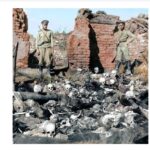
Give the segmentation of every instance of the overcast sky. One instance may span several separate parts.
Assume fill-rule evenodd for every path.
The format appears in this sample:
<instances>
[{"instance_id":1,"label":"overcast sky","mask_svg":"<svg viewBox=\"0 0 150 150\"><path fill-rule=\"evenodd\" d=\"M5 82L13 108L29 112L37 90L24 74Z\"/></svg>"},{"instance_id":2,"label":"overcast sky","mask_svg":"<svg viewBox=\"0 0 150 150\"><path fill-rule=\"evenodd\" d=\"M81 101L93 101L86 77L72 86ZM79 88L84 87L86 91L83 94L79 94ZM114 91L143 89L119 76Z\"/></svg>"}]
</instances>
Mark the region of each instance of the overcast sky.
<instances>
[{"instance_id":1,"label":"overcast sky","mask_svg":"<svg viewBox=\"0 0 150 150\"><path fill-rule=\"evenodd\" d=\"M51 29L55 32L57 31L61 32L64 31L68 32L74 29L74 20L77 15L77 13L79 9L71 8L48 8L26 8L28 9L24 9L28 17L28 23L29 27L28 32L33 35L36 36L39 29L39 27L41 20L46 19L50 21L49 25L49 29ZM105 8L95 9L89 8L93 11L91 12L95 12L99 10L103 10L104 11L108 14L120 16L120 19L123 20L127 20L131 18L132 17L137 17L139 13L144 13L148 14L148 9L139 8L125 9L119 8L121 9L115 8L111 9L109 8Z\"/></svg>"}]
</instances>

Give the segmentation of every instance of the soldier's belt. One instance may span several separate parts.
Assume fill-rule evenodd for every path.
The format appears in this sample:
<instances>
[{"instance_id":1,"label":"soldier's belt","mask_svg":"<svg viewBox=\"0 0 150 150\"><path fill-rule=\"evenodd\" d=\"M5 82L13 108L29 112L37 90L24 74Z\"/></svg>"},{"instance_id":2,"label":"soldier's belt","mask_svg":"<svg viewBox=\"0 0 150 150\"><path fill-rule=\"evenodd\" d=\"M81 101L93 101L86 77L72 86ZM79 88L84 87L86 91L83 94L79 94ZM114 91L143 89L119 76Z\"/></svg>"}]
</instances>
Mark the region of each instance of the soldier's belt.
<instances>
[{"instance_id":1,"label":"soldier's belt","mask_svg":"<svg viewBox=\"0 0 150 150\"><path fill-rule=\"evenodd\" d=\"M40 46L44 44L51 43L49 42L42 42L37 45Z\"/></svg>"}]
</instances>

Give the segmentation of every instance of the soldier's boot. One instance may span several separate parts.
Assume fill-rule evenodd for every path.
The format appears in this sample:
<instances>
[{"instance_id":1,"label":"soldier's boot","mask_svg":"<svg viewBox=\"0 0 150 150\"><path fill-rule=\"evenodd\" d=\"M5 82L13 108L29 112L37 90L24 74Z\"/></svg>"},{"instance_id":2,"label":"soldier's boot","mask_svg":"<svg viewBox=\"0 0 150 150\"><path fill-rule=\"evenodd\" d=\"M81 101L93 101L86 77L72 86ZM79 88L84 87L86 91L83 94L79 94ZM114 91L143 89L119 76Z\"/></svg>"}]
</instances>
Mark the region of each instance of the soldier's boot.
<instances>
[{"instance_id":1,"label":"soldier's boot","mask_svg":"<svg viewBox=\"0 0 150 150\"><path fill-rule=\"evenodd\" d=\"M126 75L131 75L131 66L130 61L126 61L125 64L125 69L126 67L125 72Z\"/></svg>"},{"instance_id":2,"label":"soldier's boot","mask_svg":"<svg viewBox=\"0 0 150 150\"><path fill-rule=\"evenodd\" d=\"M117 74L119 74L119 70L121 63L120 61L117 61L115 67L116 72L117 70Z\"/></svg>"},{"instance_id":3,"label":"soldier's boot","mask_svg":"<svg viewBox=\"0 0 150 150\"><path fill-rule=\"evenodd\" d=\"M43 66L41 65L38 66L39 76L39 80L43 79L42 78L42 76Z\"/></svg>"},{"instance_id":4,"label":"soldier's boot","mask_svg":"<svg viewBox=\"0 0 150 150\"><path fill-rule=\"evenodd\" d=\"M55 73L52 65L48 65L47 70L48 68L48 73L50 74L54 74Z\"/></svg>"},{"instance_id":5,"label":"soldier's boot","mask_svg":"<svg viewBox=\"0 0 150 150\"><path fill-rule=\"evenodd\" d=\"M43 69L43 66L41 65L39 65L39 69L38 67L40 73L42 73Z\"/></svg>"}]
</instances>

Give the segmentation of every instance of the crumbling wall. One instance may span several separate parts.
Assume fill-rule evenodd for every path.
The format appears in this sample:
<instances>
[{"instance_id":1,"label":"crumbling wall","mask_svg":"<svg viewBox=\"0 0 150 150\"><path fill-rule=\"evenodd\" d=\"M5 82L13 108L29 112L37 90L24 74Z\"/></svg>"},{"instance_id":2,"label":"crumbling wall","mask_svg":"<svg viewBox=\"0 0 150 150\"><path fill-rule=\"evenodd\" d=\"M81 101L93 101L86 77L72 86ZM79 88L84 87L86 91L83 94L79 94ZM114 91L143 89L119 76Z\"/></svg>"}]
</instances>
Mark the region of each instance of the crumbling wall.
<instances>
[{"instance_id":1,"label":"crumbling wall","mask_svg":"<svg viewBox=\"0 0 150 150\"><path fill-rule=\"evenodd\" d=\"M82 68L92 69L93 67L97 66L101 67L102 71L105 70L111 70L113 69L115 64L111 62L114 58L116 53L116 47L115 42L114 35L116 24L120 17L116 16L108 15L104 12L103 11L99 11L94 14L93 14L91 10L87 9L80 9L78 13L77 17L75 21L75 26L74 30L70 33L70 35L68 39L68 45L67 50L68 48L69 63L70 67L75 68L81 67ZM135 40L129 44L129 48L131 60L133 61L142 57L141 52L146 52L148 48L148 17L145 15L141 15L141 14L136 18L131 18L130 20L126 21L126 29L128 29L133 33L136 35L136 40Z\"/></svg>"},{"instance_id":2,"label":"crumbling wall","mask_svg":"<svg viewBox=\"0 0 150 150\"><path fill-rule=\"evenodd\" d=\"M101 63L103 67L104 68L108 70L109 70L114 67L114 63L112 63L112 61L115 56L115 49L116 47L114 37L113 35L114 25L102 24L94 24L92 23L91 25L96 34L97 45L99 50L99 55L98 53L99 59L99 60ZM92 50L94 51L94 47Z\"/></svg>"},{"instance_id":3,"label":"crumbling wall","mask_svg":"<svg viewBox=\"0 0 150 150\"><path fill-rule=\"evenodd\" d=\"M89 39L88 35L90 30L89 27L89 22L87 18L78 18L76 21L74 31L68 36L67 45L69 61L69 66L72 70L73 69L77 67L81 67L83 68L89 66L90 51L89 50Z\"/></svg>"},{"instance_id":4,"label":"crumbling wall","mask_svg":"<svg viewBox=\"0 0 150 150\"><path fill-rule=\"evenodd\" d=\"M16 67L19 68L24 68L28 67L28 61L30 45L29 41L29 37L30 37L28 33L27 34L28 26L28 21L27 16L22 8L14 8L13 11L13 46L15 46L18 41L17 57L16 62Z\"/></svg>"},{"instance_id":5,"label":"crumbling wall","mask_svg":"<svg viewBox=\"0 0 150 150\"><path fill-rule=\"evenodd\" d=\"M84 68L88 68L92 69L97 66L103 71L105 69L109 70L110 69L114 67L114 64L110 61L112 61L115 55L115 47L113 33L115 27L116 21L120 18L116 16L106 15L105 12L98 11L96 14L92 14L90 10L88 9L80 9L78 15L76 19L74 31L70 34L68 41L68 47L69 63L71 67L75 68L79 67Z\"/></svg>"}]
</instances>

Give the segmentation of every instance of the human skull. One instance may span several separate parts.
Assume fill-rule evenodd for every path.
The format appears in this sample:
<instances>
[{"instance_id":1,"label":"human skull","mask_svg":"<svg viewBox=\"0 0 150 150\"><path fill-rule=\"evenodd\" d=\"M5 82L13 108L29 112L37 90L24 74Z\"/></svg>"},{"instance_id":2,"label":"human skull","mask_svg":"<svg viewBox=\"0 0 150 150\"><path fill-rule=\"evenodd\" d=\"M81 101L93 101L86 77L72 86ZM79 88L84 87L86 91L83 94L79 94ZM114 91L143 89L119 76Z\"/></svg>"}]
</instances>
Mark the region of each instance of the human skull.
<instances>
[{"instance_id":1,"label":"human skull","mask_svg":"<svg viewBox=\"0 0 150 150\"><path fill-rule=\"evenodd\" d=\"M54 85L50 83L46 86L48 86L48 90L51 91L53 91Z\"/></svg>"},{"instance_id":2,"label":"human skull","mask_svg":"<svg viewBox=\"0 0 150 150\"><path fill-rule=\"evenodd\" d=\"M104 85L106 80L104 77L100 77L99 80L100 83Z\"/></svg>"},{"instance_id":3,"label":"human skull","mask_svg":"<svg viewBox=\"0 0 150 150\"><path fill-rule=\"evenodd\" d=\"M70 84L70 81L66 79L65 82L66 84Z\"/></svg>"},{"instance_id":4,"label":"human skull","mask_svg":"<svg viewBox=\"0 0 150 150\"><path fill-rule=\"evenodd\" d=\"M94 68L94 73L97 73L95 74L99 73L99 68L97 67Z\"/></svg>"},{"instance_id":5,"label":"human skull","mask_svg":"<svg viewBox=\"0 0 150 150\"><path fill-rule=\"evenodd\" d=\"M108 72L104 72L106 73L103 73L104 78L105 77L109 77L109 73Z\"/></svg>"},{"instance_id":6,"label":"human skull","mask_svg":"<svg viewBox=\"0 0 150 150\"><path fill-rule=\"evenodd\" d=\"M114 79L110 79L110 85L111 85L115 84L115 80Z\"/></svg>"},{"instance_id":7,"label":"human skull","mask_svg":"<svg viewBox=\"0 0 150 150\"><path fill-rule=\"evenodd\" d=\"M112 76L116 76L117 72L116 70L112 70L111 73Z\"/></svg>"},{"instance_id":8,"label":"human skull","mask_svg":"<svg viewBox=\"0 0 150 150\"><path fill-rule=\"evenodd\" d=\"M69 91L71 89L71 85L70 84L66 84L65 87L65 89Z\"/></svg>"}]
</instances>

